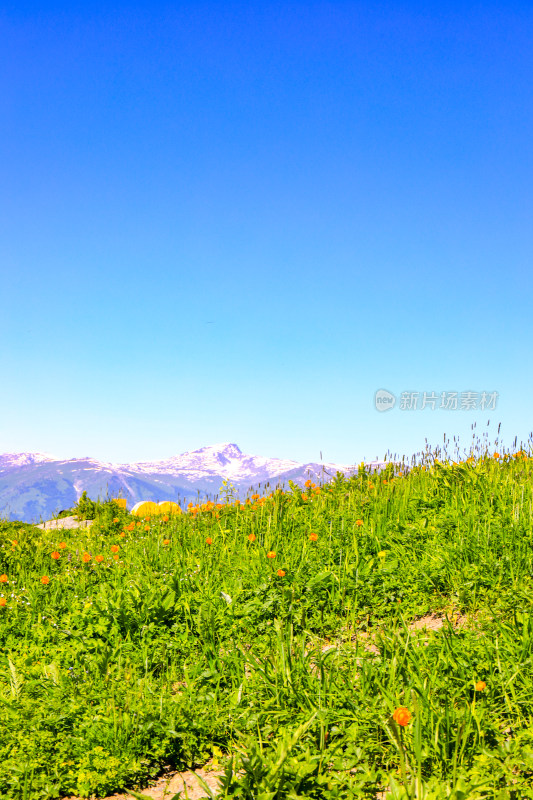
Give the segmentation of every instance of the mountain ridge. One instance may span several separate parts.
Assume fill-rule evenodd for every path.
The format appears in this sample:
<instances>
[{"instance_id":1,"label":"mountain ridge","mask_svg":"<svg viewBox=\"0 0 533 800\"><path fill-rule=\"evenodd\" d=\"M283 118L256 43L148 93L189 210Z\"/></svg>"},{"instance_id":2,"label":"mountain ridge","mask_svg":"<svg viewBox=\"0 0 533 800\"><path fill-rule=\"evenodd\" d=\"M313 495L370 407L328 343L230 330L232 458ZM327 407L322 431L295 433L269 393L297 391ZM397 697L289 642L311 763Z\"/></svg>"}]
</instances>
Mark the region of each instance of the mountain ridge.
<instances>
[{"instance_id":1,"label":"mountain ridge","mask_svg":"<svg viewBox=\"0 0 533 800\"><path fill-rule=\"evenodd\" d=\"M302 486L308 478L318 483L327 483L338 472L350 475L358 470L358 466L311 462L304 464L296 461L244 454L235 442L223 442L156 461L119 463L105 462L89 457L66 459L57 459L47 453L0 453L0 517L34 523L49 519L62 510L74 506L84 490L91 499L102 499L107 495L125 497L130 507L140 500L172 500L179 503L185 511L188 502L197 502L216 497L224 480L229 480L241 500L251 491L266 483L274 482L282 487L288 487L288 480ZM380 469L386 462L377 461L366 463L370 469Z\"/></svg>"}]
</instances>

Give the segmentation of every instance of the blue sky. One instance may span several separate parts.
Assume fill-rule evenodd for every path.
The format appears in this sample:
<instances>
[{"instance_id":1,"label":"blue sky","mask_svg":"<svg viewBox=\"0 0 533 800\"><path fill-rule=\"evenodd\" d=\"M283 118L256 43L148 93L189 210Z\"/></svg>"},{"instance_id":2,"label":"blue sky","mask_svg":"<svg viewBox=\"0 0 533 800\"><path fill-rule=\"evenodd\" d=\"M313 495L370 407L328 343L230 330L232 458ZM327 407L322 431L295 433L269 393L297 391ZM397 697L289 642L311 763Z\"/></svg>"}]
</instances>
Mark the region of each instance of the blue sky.
<instances>
[{"instance_id":1,"label":"blue sky","mask_svg":"<svg viewBox=\"0 0 533 800\"><path fill-rule=\"evenodd\" d=\"M393 453L409 455L454 436L468 449L474 425L506 444L528 440L533 424L532 334L533 194L532 6L524 3L228 2L106 4L12 3L0 11L0 158L3 166L0 199L1 314L0 319L0 452L43 451L65 458L88 456L119 462L159 459L219 442L234 441L246 453L311 461L356 463ZM400 409L400 392L498 392L493 410ZM398 403L387 413L376 412L374 394L380 388L396 394Z\"/></svg>"}]
</instances>

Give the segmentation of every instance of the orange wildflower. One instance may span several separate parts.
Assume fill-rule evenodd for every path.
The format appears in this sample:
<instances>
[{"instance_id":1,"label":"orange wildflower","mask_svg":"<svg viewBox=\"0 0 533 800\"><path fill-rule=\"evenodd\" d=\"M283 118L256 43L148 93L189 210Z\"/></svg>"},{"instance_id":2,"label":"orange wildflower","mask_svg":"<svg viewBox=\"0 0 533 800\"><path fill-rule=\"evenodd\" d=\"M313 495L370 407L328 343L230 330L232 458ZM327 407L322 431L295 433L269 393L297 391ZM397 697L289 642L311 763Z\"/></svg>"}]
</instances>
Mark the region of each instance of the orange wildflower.
<instances>
[{"instance_id":1,"label":"orange wildflower","mask_svg":"<svg viewBox=\"0 0 533 800\"><path fill-rule=\"evenodd\" d=\"M87 552L83 554L82 558L85 563L87 563L91 561L91 557L89 553L87 553Z\"/></svg>"},{"instance_id":2,"label":"orange wildflower","mask_svg":"<svg viewBox=\"0 0 533 800\"><path fill-rule=\"evenodd\" d=\"M269 551L266 555L266 556L268 559L272 559L275 558L276 554L275 552L271 551Z\"/></svg>"},{"instance_id":3,"label":"orange wildflower","mask_svg":"<svg viewBox=\"0 0 533 800\"><path fill-rule=\"evenodd\" d=\"M163 541L163 545L166 545L170 544L170 540L168 539L164 539Z\"/></svg>"},{"instance_id":4,"label":"orange wildflower","mask_svg":"<svg viewBox=\"0 0 533 800\"><path fill-rule=\"evenodd\" d=\"M95 558L96 562L100 563L104 560L104 556L102 555L97 555Z\"/></svg>"},{"instance_id":5,"label":"orange wildflower","mask_svg":"<svg viewBox=\"0 0 533 800\"><path fill-rule=\"evenodd\" d=\"M310 479L306 481L304 485L307 487L311 487L312 483L312 482Z\"/></svg>"},{"instance_id":6,"label":"orange wildflower","mask_svg":"<svg viewBox=\"0 0 533 800\"><path fill-rule=\"evenodd\" d=\"M206 543L207 545L211 545L212 543L212 538L208 537L206 539Z\"/></svg>"},{"instance_id":7,"label":"orange wildflower","mask_svg":"<svg viewBox=\"0 0 533 800\"><path fill-rule=\"evenodd\" d=\"M7 574L3 574L1 575L0 576L0 583L6 583L8 582L8 578Z\"/></svg>"},{"instance_id":8,"label":"orange wildflower","mask_svg":"<svg viewBox=\"0 0 533 800\"><path fill-rule=\"evenodd\" d=\"M498 459L500 458L500 454L498 453L494 453L494 459Z\"/></svg>"},{"instance_id":9,"label":"orange wildflower","mask_svg":"<svg viewBox=\"0 0 533 800\"><path fill-rule=\"evenodd\" d=\"M169 517L165 515L164 517L163 515L163 520L164 522L168 522L169 521Z\"/></svg>"},{"instance_id":10,"label":"orange wildflower","mask_svg":"<svg viewBox=\"0 0 533 800\"><path fill-rule=\"evenodd\" d=\"M65 542L61 542L58 544L58 548L61 550L65 549L67 546Z\"/></svg>"},{"instance_id":11,"label":"orange wildflower","mask_svg":"<svg viewBox=\"0 0 533 800\"><path fill-rule=\"evenodd\" d=\"M0 598L0 607L4 607L5 606L7 602L5 598L1 597L3 598Z\"/></svg>"},{"instance_id":12,"label":"orange wildflower","mask_svg":"<svg viewBox=\"0 0 533 800\"><path fill-rule=\"evenodd\" d=\"M124 538L126 534L124 531L120 533L120 537L123 538Z\"/></svg>"},{"instance_id":13,"label":"orange wildflower","mask_svg":"<svg viewBox=\"0 0 533 800\"><path fill-rule=\"evenodd\" d=\"M119 518L117 517L113 519L113 523L115 523L119 522Z\"/></svg>"},{"instance_id":14,"label":"orange wildflower","mask_svg":"<svg viewBox=\"0 0 533 800\"><path fill-rule=\"evenodd\" d=\"M249 537L247 537L250 542L252 542L256 540L256 535L252 533L247 536Z\"/></svg>"},{"instance_id":15,"label":"orange wildflower","mask_svg":"<svg viewBox=\"0 0 533 800\"><path fill-rule=\"evenodd\" d=\"M57 551L53 551L51 554L51 558L55 560L59 559L60 557L60 553Z\"/></svg>"},{"instance_id":16,"label":"orange wildflower","mask_svg":"<svg viewBox=\"0 0 533 800\"><path fill-rule=\"evenodd\" d=\"M280 577L284 577L286 573L284 570L280 569L278 569L277 574Z\"/></svg>"},{"instance_id":17,"label":"orange wildflower","mask_svg":"<svg viewBox=\"0 0 533 800\"><path fill-rule=\"evenodd\" d=\"M41 578L41 582L44 586L45 585L49 584L49 580L50 580L48 576L44 576Z\"/></svg>"},{"instance_id":18,"label":"orange wildflower","mask_svg":"<svg viewBox=\"0 0 533 800\"><path fill-rule=\"evenodd\" d=\"M119 549L119 545L111 545L111 549L110 547L112 553L118 553Z\"/></svg>"},{"instance_id":19,"label":"orange wildflower","mask_svg":"<svg viewBox=\"0 0 533 800\"><path fill-rule=\"evenodd\" d=\"M486 682L482 681L478 681L475 686L475 690L478 691L484 691L486 687Z\"/></svg>"},{"instance_id":20,"label":"orange wildflower","mask_svg":"<svg viewBox=\"0 0 533 800\"><path fill-rule=\"evenodd\" d=\"M400 726L405 727L410 721L412 716L410 711L405 707L400 707L395 710L393 714L393 718Z\"/></svg>"},{"instance_id":21,"label":"orange wildflower","mask_svg":"<svg viewBox=\"0 0 533 800\"><path fill-rule=\"evenodd\" d=\"M357 521L356 519L356 525L359 527L363 525L364 523L362 519L358 519Z\"/></svg>"},{"instance_id":22,"label":"orange wildflower","mask_svg":"<svg viewBox=\"0 0 533 800\"><path fill-rule=\"evenodd\" d=\"M18 545L18 540L13 540L12 542L12 546L15 547Z\"/></svg>"},{"instance_id":23,"label":"orange wildflower","mask_svg":"<svg viewBox=\"0 0 533 800\"><path fill-rule=\"evenodd\" d=\"M146 531L150 531L150 527L148 526L149 525L145 526L144 530Z\"/></svg>"},{"instance_id":24,"label":"orange wildflower","mask_svg":"<svg viewBox=\"0 0 533 800\"><path fill-rule=\"evenodd\" d=\"M312 541L317 541L318 539L318 534L313 532L311 533L310 534L309 539Z\"/></svg>"},{"instance_id":25,"label":"orange wildflower","mask_svg":"<svg viewBox=\"0 0 533 800\"><path fill-rule=\"evenodd\" d=\"M113 557L115 561L116 559L116 562L119 558L119 555L117 554L116 553Z\"/></svg>"}]
</instances>

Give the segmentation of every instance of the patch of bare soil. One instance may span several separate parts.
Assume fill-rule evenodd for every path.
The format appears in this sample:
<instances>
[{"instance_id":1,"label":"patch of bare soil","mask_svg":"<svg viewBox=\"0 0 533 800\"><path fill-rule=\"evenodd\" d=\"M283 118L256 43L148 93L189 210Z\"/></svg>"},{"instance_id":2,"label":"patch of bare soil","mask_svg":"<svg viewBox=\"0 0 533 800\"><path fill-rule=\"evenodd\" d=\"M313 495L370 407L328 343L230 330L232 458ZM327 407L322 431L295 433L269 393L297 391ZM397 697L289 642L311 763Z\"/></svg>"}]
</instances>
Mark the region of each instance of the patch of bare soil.
<instances>
[{"instance_id":1,"label":"patch of bare soil","mask_svg":"<svg viewBox=\"0 0 533 800\"><path fill-rule=\"evenodd\" d=\"M197 779L197 775L202 778L214 794L218 791L220 783L219 778L224 774L223 770L215 769L212 762L208 762L204 767L191 771L180 772L172 771L165 773L147 788L142 790L134 790L148 800L168 800L181 791L184 800L187 796L191 800L199 800L210 797ZM91 800L137 800L132 794L126 793L116 793L105 798L92 796ZM61 800L83 800L77 796L71 796Z\"/></svg>"}]
</instances>

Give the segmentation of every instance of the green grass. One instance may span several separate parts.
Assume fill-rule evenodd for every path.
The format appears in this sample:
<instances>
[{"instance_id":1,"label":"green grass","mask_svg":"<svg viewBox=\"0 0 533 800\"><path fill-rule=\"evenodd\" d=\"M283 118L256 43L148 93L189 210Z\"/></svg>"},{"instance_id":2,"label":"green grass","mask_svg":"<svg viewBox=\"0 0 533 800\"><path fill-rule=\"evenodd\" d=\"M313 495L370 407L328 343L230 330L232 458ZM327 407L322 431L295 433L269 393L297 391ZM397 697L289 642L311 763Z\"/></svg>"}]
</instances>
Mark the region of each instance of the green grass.
<instances>
[{"instance_id":1,"label":"green grass","mask_svg":"<svg viewBox=\"0 0 533 800\"><path fill-rule=\"evenodd\" d=\"M166 766L181 769L201 766L215 753L227 767L221 796L266 800L313 798L394 798L533 798L533 461L523 455L477 453L459 464L439 463L430 455L404 475L392 463L379 475L338 476L331 484L249 500L243 505L204 506L177 517L140 521L108 501L91 509L96 520L90 529L43 531L24 523L0 522L0 577L0 616L0 797L8 800L105 795L129 787L139 791ZM411 622L428 613L443 615L441 630L416 633ZM393 720L394 710L404 706L412 718L403 728ZM468 618L466 625L453 625L458 612Z\"/></svg>"}]
</instances>

